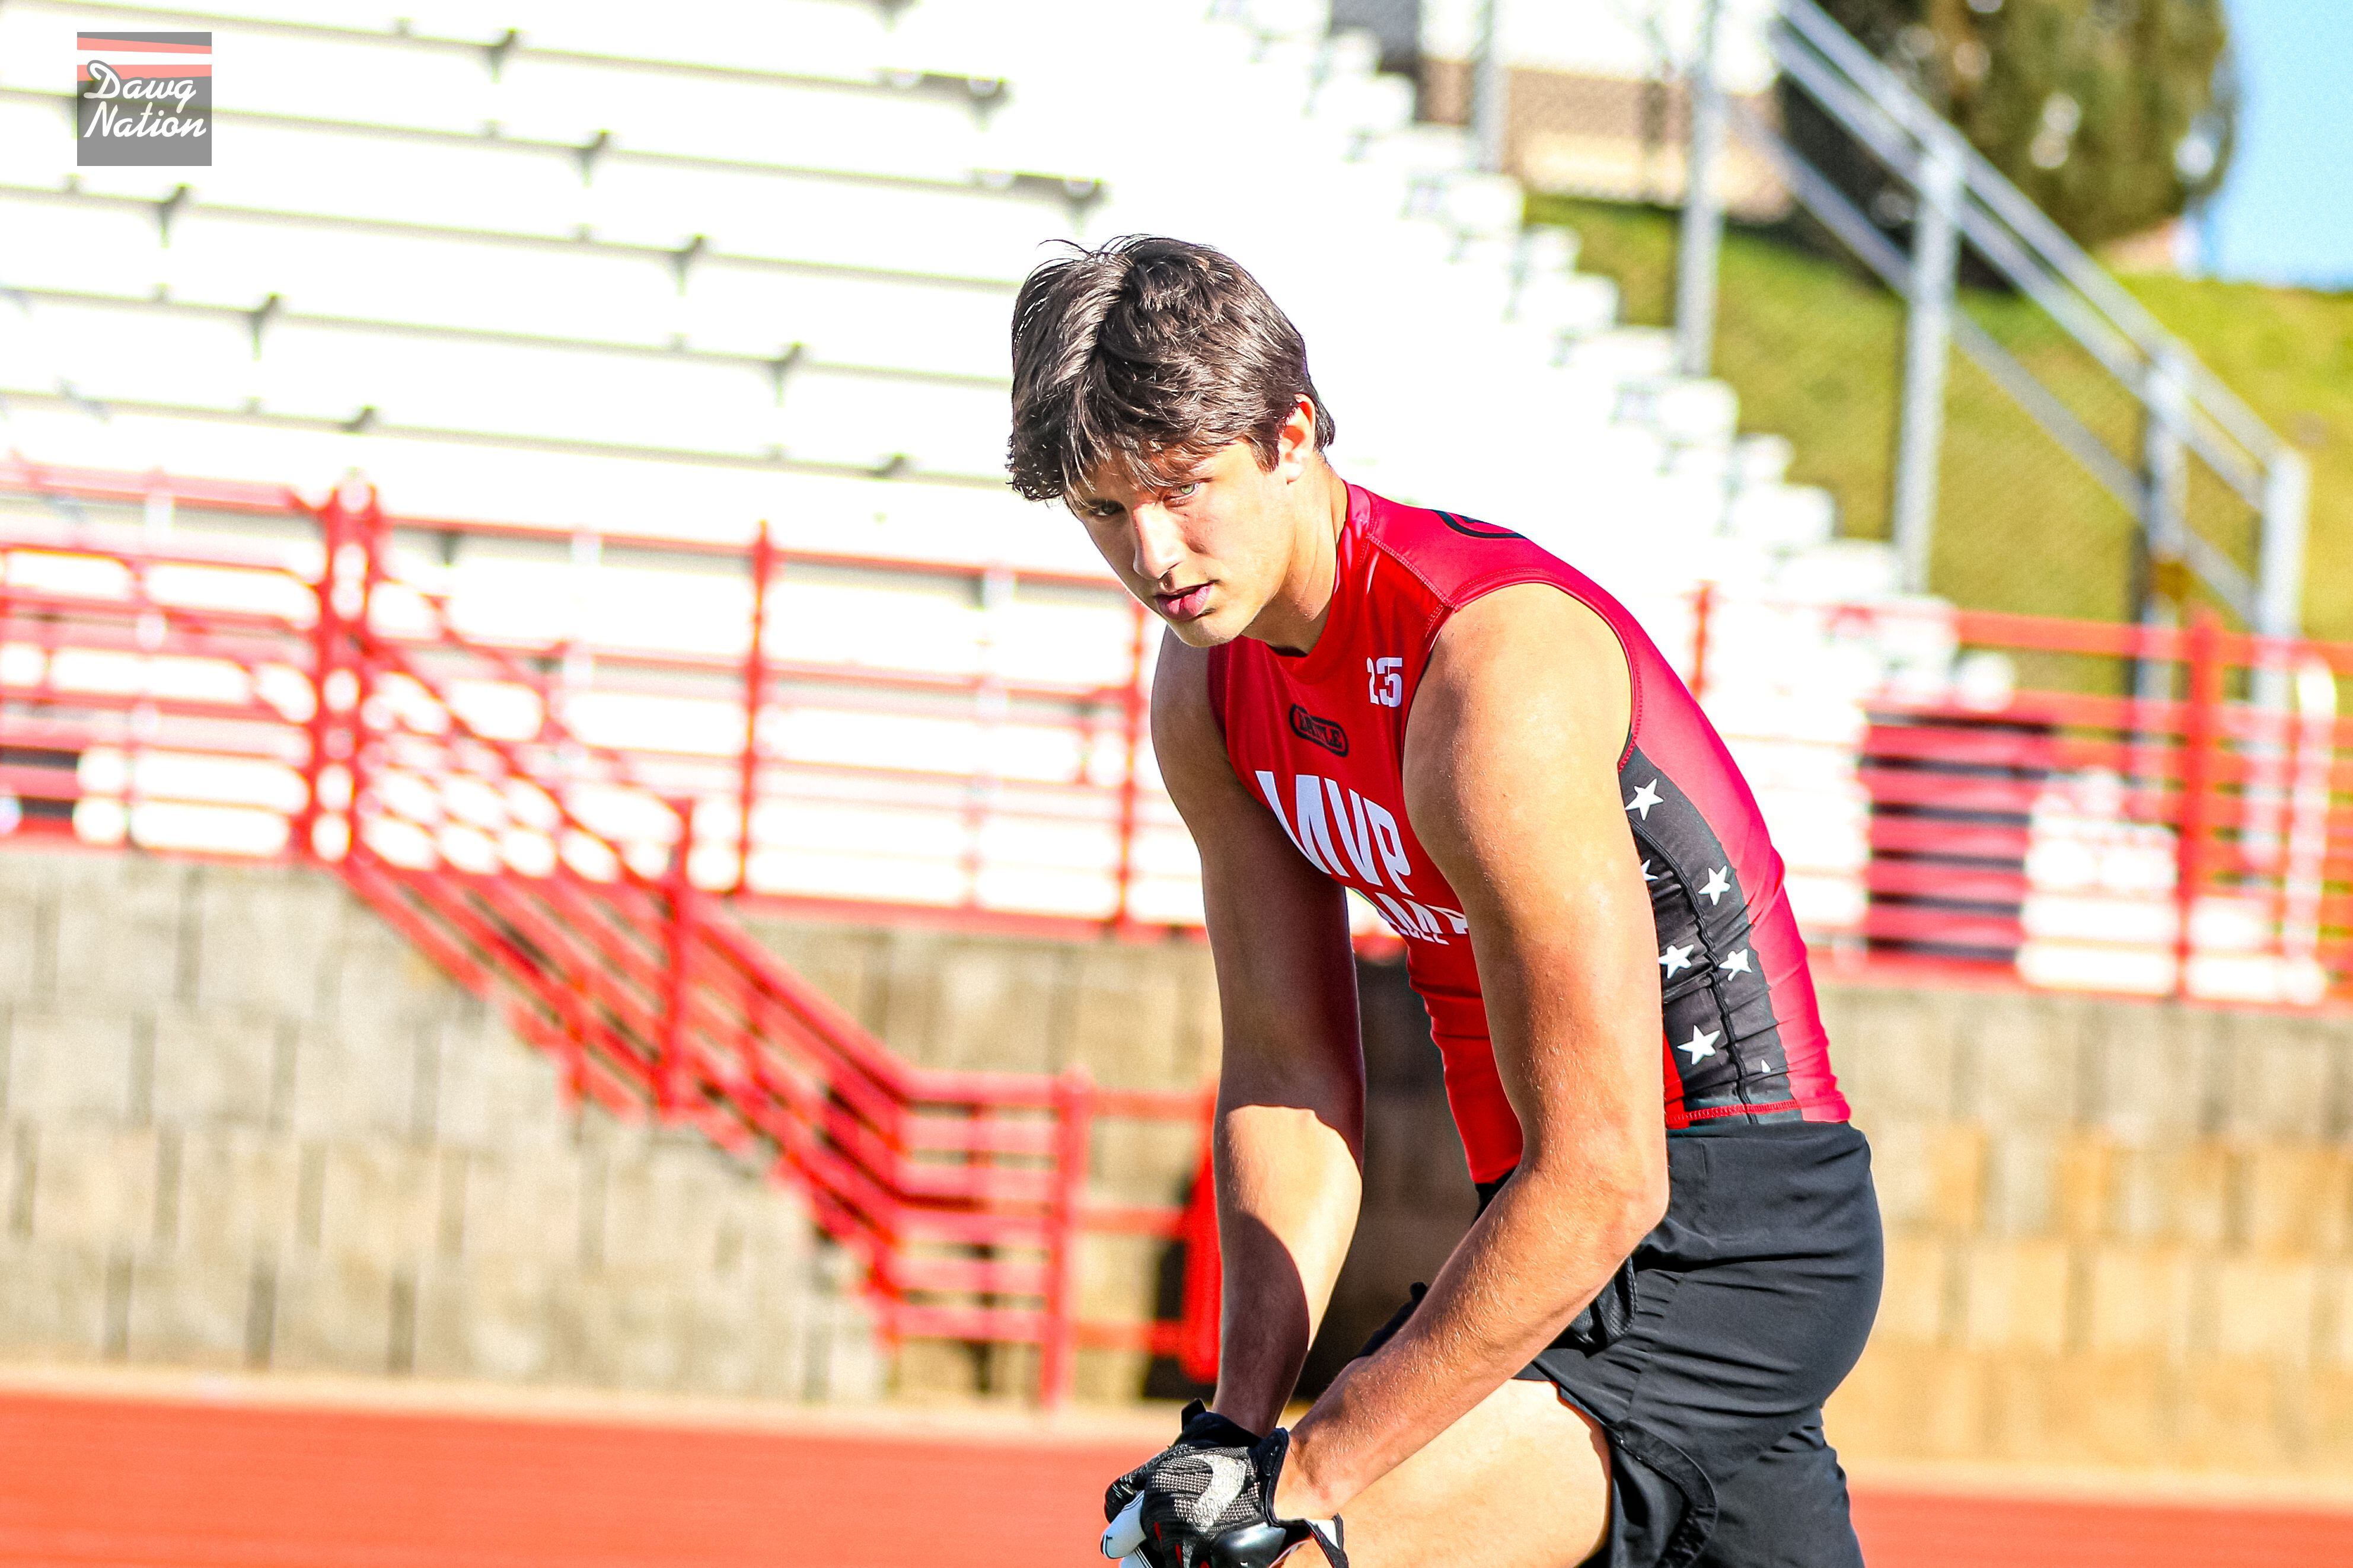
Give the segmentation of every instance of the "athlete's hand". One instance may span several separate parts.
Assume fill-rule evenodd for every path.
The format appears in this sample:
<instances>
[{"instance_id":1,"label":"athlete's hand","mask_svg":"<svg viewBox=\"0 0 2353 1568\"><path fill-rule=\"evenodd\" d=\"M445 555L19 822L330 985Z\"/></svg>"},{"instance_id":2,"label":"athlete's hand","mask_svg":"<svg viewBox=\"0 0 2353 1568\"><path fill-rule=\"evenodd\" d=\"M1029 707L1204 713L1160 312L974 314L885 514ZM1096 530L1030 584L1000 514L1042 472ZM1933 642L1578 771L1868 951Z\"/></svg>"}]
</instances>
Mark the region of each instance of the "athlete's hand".
<instances>
[{"instance_id":1,"label":"athlete's hand","mask_svg":"<svg viewBox=\"0 0 2353 1568\"><path fill-rule=\"evenodd\" d=\"M1269 1568L1302 1543L1314 1540L1333 1568L1346 1568L1339 1521L1277 1521L1271 1507L1288 1446L1288 1433L1280 1429L1263 1439L1196 1403L1186 1411L1186 1425L1176 1444L1113 1483L1105 1497L1105 1515L1112 1521L1101 1545L1105 1555L1155 1568Z\"/></svg>"},{"instance_id":2,"label":"athlete's hand","mask_svg":"<svg viewBox=\"0 0 2353 1568\"><path fill-rule=\"evenodd\" d=\"M1208 1411L1198 1398L1186 1405L1180 1417L1180 1433L1176 1441L1152 1459L1118 1478L1108 1487L1103 1503L1106 1521L1115 1520L1141 1490L1146 1474L1171 1456L1194 1449L1250 1448L1261 1441L1260 1436L1220 1415Z\"/></svg>"}]
</instances>

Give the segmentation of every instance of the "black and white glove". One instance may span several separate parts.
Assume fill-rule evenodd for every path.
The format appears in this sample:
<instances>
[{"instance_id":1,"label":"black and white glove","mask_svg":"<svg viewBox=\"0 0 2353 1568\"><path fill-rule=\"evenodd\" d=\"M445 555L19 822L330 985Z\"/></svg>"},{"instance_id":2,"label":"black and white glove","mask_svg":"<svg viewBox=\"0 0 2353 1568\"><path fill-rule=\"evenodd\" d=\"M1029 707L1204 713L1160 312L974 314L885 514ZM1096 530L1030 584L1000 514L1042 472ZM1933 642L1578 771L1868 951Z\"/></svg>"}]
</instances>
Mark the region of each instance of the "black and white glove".
<instances>
[{"instance_id":1,"label":"black and white glove","mask_svg":"<svg viewBox=\"0 0 2353 1568\"><path fill-rule=\"evenodd\" d=\"M1176 1444L1113 1483L1105 1494L1105 1514L1112 1522L1101 1543L1104 1554L1144 1568L1269 1568L1296 1547L1313 1540L1331 1568L1347 1568L1340 1521L1275 1520L1271 1507L1290 1438L1282 1428L1262 1438L1196 1402L1186 1410L1184 1426Z\"/></svg>"},{"instance_id":2,"label":"black and white glove","mask_svg":"<svg viewBox=\"0 0 2353 1568\"><path fill-rule=\"evenodd\" d=\"M1260 1436L1223 1415L1208 1411L1202 1401L1196 1399L1186 1405L1180 1417L1180 1434L1176 1440L1161 1453L1115 1479L1105 1491L1104 1507L1106 1520L1115 1520L1142 1489L1147 1474L1175 1456L1194 1450L1248 1449L1261 1442Z\"/></svg>"}]
</instances>

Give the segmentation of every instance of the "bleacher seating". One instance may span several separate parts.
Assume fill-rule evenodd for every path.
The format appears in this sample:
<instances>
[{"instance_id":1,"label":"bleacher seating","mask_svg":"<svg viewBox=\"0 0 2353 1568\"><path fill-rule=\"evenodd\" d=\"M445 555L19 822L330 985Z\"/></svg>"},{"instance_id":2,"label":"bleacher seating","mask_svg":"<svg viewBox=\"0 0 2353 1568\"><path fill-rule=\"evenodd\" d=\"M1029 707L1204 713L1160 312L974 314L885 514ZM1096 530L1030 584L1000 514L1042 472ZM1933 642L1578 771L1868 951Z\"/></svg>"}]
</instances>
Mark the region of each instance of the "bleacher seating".
<instances>
[{"instance_id":1,"label":"bleacher seating","mask_svg":"<svg viewBox=\"0 0 2353 1568\"><path fill-rule=\"evenodd\" d=\"M1787 445L1741 434L1728 388L1672 374L1664 334L1617 325L1614 289L1576 271L1568 236L1523 230L1516 186L1474 171L1461 133L1410 122L1412 93L1312 0L813 0L642 9L582 0L403 4L396 12L300 0L216 0L170 23L213 29L219 119L211 169L75 169L60 38L75 26L138 24L142 8L39 1L0 8L0 440L45 462L281 479L315 491L360 470L401 516L483 520L523 531L402 539L404 570L451 593L458 617L479 636L742 658L750 608L740 557L598 551L602 533L742 545L764 518L785 547L964 568L1103 575L1076 527L1003 489L1007 316L1015 286L1050 241L1157 229L1220 243L1258 271L1306 331L1350 478L1519 527L1623 593L1672 652L1693 643L1692 589L1726 584L1715 646L1770 636L1774 659L1718 658L1707 694L1777 821L1804 918L1820 931L1854 929L1865 811L1852 761L1863 700L1897 657L1816 608L1737 609L1741 593L1824 602L1890 595L1879 547L1834 541L1827 498L1786 481ZM1103 769L1076 728L993 715L986 691L922 703L797 706L771 727L768 755L809 769L796 806L754 821L770 888L940 900L973 888L969 795ZM791 576L770 608L772 658L1103 691L1127 680L1134 628L1115 597L1026 579L993 597L982 578L839 570ZM1005 826L986 850L1035 874L990 885L1010 907L1100 910L1107 825L1083 812ZM570 717L595 739L717 756L733 744L719 700L598 688L592 658ZM985 782L900 801L891 874L840 847L872 840L877 783L824 783L819 765L916 766ZM1155 918L1185 919L1191 897L1182 833L1154 805Z\"/></svg>"}]
</instances>

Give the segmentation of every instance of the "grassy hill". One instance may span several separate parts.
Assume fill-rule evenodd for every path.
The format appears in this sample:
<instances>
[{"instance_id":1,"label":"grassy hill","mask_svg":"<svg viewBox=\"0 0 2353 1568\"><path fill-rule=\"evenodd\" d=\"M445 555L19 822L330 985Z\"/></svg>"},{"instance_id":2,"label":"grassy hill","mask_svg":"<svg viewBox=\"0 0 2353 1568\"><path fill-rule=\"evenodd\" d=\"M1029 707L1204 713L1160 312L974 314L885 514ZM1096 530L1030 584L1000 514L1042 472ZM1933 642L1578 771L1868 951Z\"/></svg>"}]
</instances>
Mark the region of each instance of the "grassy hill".
<instances>
[{"instance_id":1,"label":"grassy hill","mask_svg":"<svg viewBox=\"0 0 2353 1568\"><path fill-rule=\"evenodd\" d=\"M1795 446L1792 478L1832 491L1848 534L1885 537L1903 325L1899 301L1875 282L1770 230L1731 229L1724 246L1716 370L1740 395L1743 429L1785 435ZM1951 372L1932 587L1964 605L2119 619L2130 605L2132 518L1957 353ZM2314 472L2304 615L2311 636L2353 640L2353 297L2153 275L2131 275L2120 280L2273 426L2302 447ZM1618 280L1629 322L1664 325L1670 320L1676 215L1664 210L1537 196L1530 198L1530 219L1569 226L1582 240L1581 268ZM2057 329L2020 299L1972 289L1963 307L2004 344L2061 386L2095 426L2132 450L2139 424L2134 408ZM2216 483L2203 479L2193 487L2191 516L2210 537L2252 560L2253 517Z\"/></svg>"}]
</instances>

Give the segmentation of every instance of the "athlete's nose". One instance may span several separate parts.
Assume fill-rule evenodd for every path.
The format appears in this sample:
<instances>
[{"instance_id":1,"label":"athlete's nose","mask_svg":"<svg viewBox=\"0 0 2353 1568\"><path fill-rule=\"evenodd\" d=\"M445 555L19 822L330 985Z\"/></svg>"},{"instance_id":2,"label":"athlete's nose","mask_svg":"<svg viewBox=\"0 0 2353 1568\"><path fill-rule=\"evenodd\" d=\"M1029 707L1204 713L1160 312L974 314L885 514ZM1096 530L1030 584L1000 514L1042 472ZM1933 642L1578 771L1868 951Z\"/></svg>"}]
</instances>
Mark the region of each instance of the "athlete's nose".
<instances>
[{"instance_id":1,"label":"athlete's nose","mask_svg":"<svg viewBox=\"0 0 2353 1568\"><path fill-rule=\"evenodd\" d=\"M1168 577L1183 563L1186 553L1181 533L1168 507L1148 502L1132 510L1133 565L1138 576L1148 582L1160 582Z\"/></svg>"}]
</instances>

